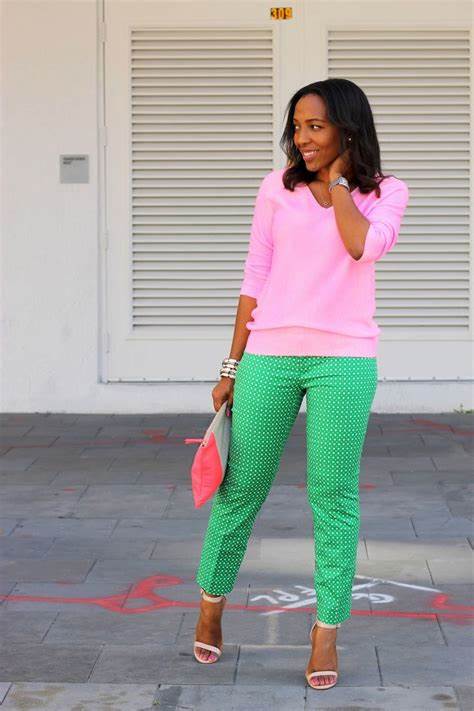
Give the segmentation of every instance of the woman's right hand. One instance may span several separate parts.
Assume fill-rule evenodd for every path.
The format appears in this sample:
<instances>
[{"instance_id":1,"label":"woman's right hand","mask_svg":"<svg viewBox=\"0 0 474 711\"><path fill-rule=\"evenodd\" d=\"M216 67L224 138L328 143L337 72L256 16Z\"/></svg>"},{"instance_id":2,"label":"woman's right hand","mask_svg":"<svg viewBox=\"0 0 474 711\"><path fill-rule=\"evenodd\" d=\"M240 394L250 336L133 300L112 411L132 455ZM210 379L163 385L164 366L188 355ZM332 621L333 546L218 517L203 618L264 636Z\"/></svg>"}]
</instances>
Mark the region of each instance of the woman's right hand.
<instances>
[{"instance_id":1,"label":"woman's right hand","mask_svg":"<svg viewBox=\"0 0 474 711\"><path fill-rule=\"evenodd\" d=\"M227 401L227 407L230 408L233 402L234 379L222 375L221 379L213 389L212 394L214 408L216 412L220 409L223 403Z\"/></svg>"}]
</instances>

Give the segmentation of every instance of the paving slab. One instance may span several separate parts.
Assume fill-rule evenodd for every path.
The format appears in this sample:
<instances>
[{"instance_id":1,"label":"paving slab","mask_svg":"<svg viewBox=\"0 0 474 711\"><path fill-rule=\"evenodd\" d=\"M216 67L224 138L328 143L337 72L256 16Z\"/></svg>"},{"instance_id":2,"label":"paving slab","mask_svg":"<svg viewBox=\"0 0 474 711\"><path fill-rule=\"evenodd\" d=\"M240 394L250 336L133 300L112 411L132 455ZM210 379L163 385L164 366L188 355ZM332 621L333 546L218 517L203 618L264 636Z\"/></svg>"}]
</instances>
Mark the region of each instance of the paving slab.
<instances>
[{"instance_id":1,"label":"paving slab","mask_svg":"<svg viewBox=\"0 0 474 711\"><path fill-rule=\"evenodd\" d=\"M426 563L429 568L434 584L438 586L445 585L451 583L470 583L474 582L474 571L472 561L472 548L470 553L463 555L459 555L455 558L451 560L436 558L427 558Z\"/></svg>"},{"instance_id":2,"label":"paving slab","mask_svg":"<svg viewBox=\"0 0 474 711\"><path fill-rule=\"evenodd\" d=\"M218 664L199 664L194 657L192 645L173 645L164 643L152 644L134 644L122 645L106 644L92 672L91 681L114 684L127 682L179 684L186 683L206 684L210 683L233 684L238 652L238 646L226 645Z\"/></svg>"},{"instance_id":3,"label":"paving slab","mask_svg":"<svg viewBox=\"0 0 474 711\"><path fill-rule=\"evenodd\" d=\"M0 579L4 582L8 581L39 582L80 582L85 580L94 563L94 559L55 559L49 560L25 558L0 560Z\"/></svg>"},{"instance_id":4,"label":"paving slab","mask_svg":"<svg viewBox=\"0 0 474 711\"><path fill-rule=\"evenodd\" d=\"M359 536L366 540L369 539L376 540L380 539L384 541L390 540L399 541L414 541L417 537L413 522L413 517L407 516L396 516L387 518L387 516L366 514L361 516Z\"/></svg>"},{"instance_id":5,"label":"paving slab","mask_svg":"<svg viewBox=\"0 0 474 711\"><path fill-rule=\"evenodd\" d=\"M452 484L462 484L466 483L466 470L457 471L451 469L445 471L437 470L419 471L415 472L399 471L392 471L391 475L394 483L406 486L412 484L418 486L424 483L438 484L442 482L446 482Z\"/></svg>"},{"instance_id":6,"label":"paving slab","mask_svg":"<svg viewBox=\"0 0 474 711\"><path fill-rule=\"evenodd\" d=\"M15 681L77 682L86 683L100 654L103 645L79 645L75 642L61 645L48 644L43 642L37 643L0 643L0 682Z\"/></svg>"},{"instance_id":7,"label":"paving slab","mask_svg":"<svg viewBox=\"0 0 474 711\"><path fill-rule=\"evenodd\" d=\"M17 448L19 453L19 457L24 458L34 458L35 462L42 463L43 467L47 463L56 463L60 460L70 458L78 460L85 446L81 443L59 446L49 446L51 447L36 446L26 447L22 449L21 447ZM11 459L16 461L17 457L12 454L16 448L12 448L9 452Z\"/></svg>"},{"instance_id":8,"label":"paving slab","mask_svg":"<svg viewBox=\"0 0 474 711\"><path fill-rule=\"evenodd\" d=\"M76 487L72 489L51 486L29 485L1 484L2 494L0 501L0 515L5 516L27 517L32 516L55 516L68 514L73 511L74 506L85 492L85 487Z\"/></svg>"},{"instance_id":9,"label":"paving slab","mask_svg":"<svg viewBox=\"0 0 474 711\"><path fill-rule=\"evenodd\" d=\"M205 686L191 685L161 685L156 695L157 708L163 711L184 711L190 709L194 711L249 711L290 711L304 711L304 689L297 689L277 687L261 684L250 686L239 685L239 687L224 687L209 684Z\"/></svg>"},{"instance_id":10,"label":"paving slab","mask_svg":"<svg viewBox=\"0 0 474 711\"><path fill-rule=\"evenodd\" d=\"M168 473L167 474L171 480L182 475L181 469L178 470L179 462L178 460L175 465L167 469L158 464L156 456L151 456L147 451L146 456L138 458L128 458L122 459L114 458L112 462L108 464L107 468L111 471L116 471L136 469L140 471L140 473L147 472L151 472L157 475ZM87 460L82 460L83 462L87 462Z\"/></svg>"},{"instance_id":11,"label":"paving slab","mask_svg":"<svg viewBox=\"0 0 474 711\"><path fill-rule=\"evenodd\" d=\"M471 454L467 452L459 452L455 454L443 455L434 454L432 457L434 464L438 470L446 470L450 466L456 470L463 470L472 473L473 469L473 458Z\"/></svg>"},{"instance_id":12,"label":"paving slab","mask_svg":"<svg viewBox=\"0 0 474 711\"><path fill-rule=\"evenodd\" d=\"M0 472L20 471L24 471L35 462L37 456L31 453L27 455L24 454L20 455L18 450L14 448L7 448L9 449L0 456Z\"/></svg>"},{"instance_id":13,"label":"paving slab","mask_svg":"<svg viewBox=\"0 0 474 711\"><path fill-rule=\"evenodd\" d=\"M125 684L144 684L148 683L157 685L160 679L164 678L170 663L170 657L175 655L174 647L170 645L144 644L135 644L122 645L106 644L95 666L90 679L90 683Z\"/></svg>"},{"instance_id":14,"label":"paving slab","mask_svg":"<svg viewBox=\"0 0 474 711\"><path fill-rule=\"evenodd\" d=\"M73 538L80 537L86 534L93 535L100 540L111 535L118 524L118 519L110 518L99 518L93 517L83 518L79 518L72 512L65 515L59 515L39 517L33 516L27 518L19 519L17 525L11 532L11 536L25 538L49 536L63 538L68 537Z\"/></svg>"},{"instance_id":15,"label":"paving slab","mask_svg":"<svg viewBox=\"0 0 474 711\"><path fill-rule=\"evenodd\" d=\"M194 518L186 520L165 519L151 516L146 518L141 517L137 518L128 517L119 519L116 525L110 535L112 539L151 538L155 537L159 540L166 540L173 541L183 538L187 539L197 536L203 537L207 526L207 520Z\"/></svg>"},{"instance_id":16,"label":"paving slab","mask_svg":"<svg viewBox=\"0 0 474 711\"><path fill-rule=\"evenodd\" d=\"M106 684L92 683L84 684L62 683L58 684L30 683L23 682L12 684L9 692L1 708L10 711L25 711L29 709L45 709L49 711L100 711L107 709L111 711L140 711L150 707L153 702L157 686L153 684Z\"/></svg>"},{"instance_id":17,"label":"paving slab","mask_svg":"<svg viewBox=\"0 0 474 711\"><path fill-rule=\"evenodd\" d=\"M137 486L125 484L108 485L89 485L82 496L72 506L72 510L77 517L119 517L123 515L162 515L166 510L171 493L168 487L161 485L146 485Z\"/></svg>"},{"instance_id":18,"label":"paving slab","mask_svg":"<svg viewBox=\"0 0 474 711\"><path fill-rule=\"evenodd\" d=\"M382 682L384 686L404 684L409 678L411 683L416 677L416 683L425 686L439 684L440 679L449 679L450 685L463 684L467 681L474 683L474 656L463 647L442 645L436 646L419 646L414 655L408 654L404 645L380 642L377 646L382 676Z\"/></svg>"},{"instance_id":19,"label":"paving slab","mask_svg":"<svg viewBox=\"0 0 474 711\"><path fill-rule=\"evenodd\" d=\"M26 610L12 611L3 606L0 609L0 638L3 644L11 643L12 644L31 642L38 643L42 642L51 626L57 617L57 613L53 610L48 609L40 611L36 610L24 611Z\"/></svg>"},{"instance_id":20,"label":"paving slab","mask_svg":"<svg viewBox=\"0 0 474 711\"><path fill-rule=\"evenodd\" d=\"M74 539L57 537L43 555L43 559L65 558L70 559L80 558L85 559L97 558L120 559L134 558L139 559L150 559L156 547L156 539L146 538L131 540L106 539L102 540L89 536L87 537L78 537Z\"/></svg>"},{"instance_id":21,"label":"paving slab","mask_svg":"<svg viewBox=\"0 0 474 711\"><path fill-rule=\"evenodd\" d=\"M386 456L382 456L367 458L363 458L361 462L361 471L368 474L373 472L382 471L400 471L409 472L424 471L442 469L442 467L436 467L430 455L428 450L424 456L412 457L394 456L387 452Z\"/></svg>"},{"instance_id":22,"label":"paving slab","mask_svg":"<svg viewBox=\"0 0 474 711\"><path fill-rule=\"evenodd\" d=\"M431 512L423 512L412 515L411 519L417 538L431 537L434 535L439 535L448 538L464 536L468 538L474 533L474 525L472 521L467 518L460 516L453 516L451 513L443 517L433 516Z\"/></svg>"},{"instance_id":23,"label":"paving slab","mask_svg":"<svg viewBox=\"0 0 474 711\"><path fill-rule=\"evenodd\" d=\"M381 614L360 614L354 613L349 620L343 622L344 630L340 630L338 634L341 644L346 643L349 650L361 643L377 647L388 638L392 644L405 647L406 653L415 653L418 648L446 647L444 637L435 614L431 613L424 616L410 611L409 615L403 613L407 611L394 608L386 610L379 607L376 612Z\"/></svg>"},{"instance_id":24,"label":"paving slab","mask_svg":"<svg viewBox=\"0 0 474 711\"><path fill-rule=\"evenodd\" d=\"M118 614L107 609L84 607L82 614L78 613L70 614L68 610L61 611L56 614L53 624L48 628L44 640L49 644L61 644L75 641L78 645L97 644L120 644L124 645L142 643L170 644L176 641L179 629L182 623L182 612L176 607L169 616L158 610L148 614L141 613L133 614ZM132 607L127 605L127 610L131 613Z\"/></svg>"},{"instance_id":25,"label":"paving slab","mask_svg":"<svg viewBox=\"0 0 474 711\"><path fill-rule=\"evenodd\" d=\"M57 472L55 468L42 468L40 469L27 469L26 471L6 470L0 472L0 486L4 484L15 484L44 485L51 484L57 475Z\"/></svg>"},{"instance_id":26,"label":"paving slab","mask_svg":"<svg viewBox=\"0 0 474 711\"><path fill-rule=\"evenodd\" d=\"M80 459L88 461L88 459L111 462L111 458L122 460L131 463L135 463L143 459L148 459L157 455L161 448L160 444L154 445L149 443L142 445L144 449L141 449L140 446L128 446L126 442L114 445L102 445L95 447L91 447L85 446L80 455Z\"/></svg>"},{"instance_id":27,"label":"paving slab","mask_svg":"<svg viewBox=\"0 0 474 711\"><path fill-rule=\"evenodd\" d=\"M31 425L23 424L25 425L17 424L8 424L7 422L1 421L0 424L0 443L3 447L4 441L5 443L10 436L22 436L26 434L33 429Z\"/></svg>"},{"instance_id":28,"label":"paving slab","mask_svg":"<svg viewBox=\"0 0 474 711\"><path fill-rule=\"evenodd\" d=\"M231 685L235 684L235 675L239 649L237 645L226 644L218 664L199 664L194 657L192 643L175 645L169 643L165 646L157 644L125 645L116 645L106 644L91 676L91 681L99 681L111 683L128 680L172 684L206 684L213 683Z\"/></svg>"},{"instance_id":29,"label":"paving slab","mask_svg":"<svg viewBox=\"0 0 474 711\"><path fill-rule=\"evenodd\" d=\"M0 537L0 560L4 560L14 558L43 558L51 548L54 542L54 537L48 537L24 538L17 536L10 536L6 537Z\"/></svg>"},{"instance_id":30,"label":"paving slab","mask_svg":"<svg viewBox=\"0 0 474 711\"><path fill-rule=\"evenodd\" d=\"M346 687L339 685L330 690L331 696L325 694L324 699L320 699L318 691L308 690L306 704L303 711L357 711L447 711L447 709L463 711L467 711L459 703L456 691L452 686L419 686L406 683L395 688L379 686L377 687L361 686L356 689Z\"/></svg>"},{"instance_id":31,"label":"paving slab","mask_svg":"<svg viewBox=\"0 0 474 711\"><path fill-rule=\"evenodd\" d=\"M418 442L408 441L397 444L388 443L389 452L393 456L424 456L426 451L426 447L429 446L431 452L437 456L458 455L465 456L465 451L460 443L456 442L451 439L444 438L443 440L438 439L425 442L421 440Z\"/></svg>"},{"instance_id":32,"label":"paving slab","mask_svg":"<svg viewBox=\"0 0 474 711\"><path fill-rule=\"evenodd\" d=\"M470 561L472 566L474 559L474 553L465 537L431 538L426 536L421 540L414 540L397 542L393 540L376 540L366 537L366 545L368 558L372 560L408 559L418 559L423 560L435 558L440 559Z\"/></svg>"},{"instance_id":33,"label":"paving slab","mask_svg":"<svg viewBox=\"0 0 474 711\"><path fill-rule=\"evenodd\" d=\"M99 471L92 469L89 471L62 471L55 474L52 483L56 486L81 486L95 484L132 484L137 483L138 478L142 475L131 467L122 471L112 470Z\"/></svg>"},{"instance_id":34,"label":"paving slab","mask_svg":"<svg viewBox=\"0 0 474 711\"><path fill-rule=\"evenodd\" d=\"M230 687L211 685L202 686L184 685L177 686L162 684L156 694L157 707L163 711L178 711L182 709L193 709L193 711L209 711L209 709L225 709L225 711L267 711L271 709L275 711L304 711L304 689L290 688L286 689L281 687L276 688L263 684L258 684L253 686L241 685L237 687Z\"/></svg>"}]
</instances>

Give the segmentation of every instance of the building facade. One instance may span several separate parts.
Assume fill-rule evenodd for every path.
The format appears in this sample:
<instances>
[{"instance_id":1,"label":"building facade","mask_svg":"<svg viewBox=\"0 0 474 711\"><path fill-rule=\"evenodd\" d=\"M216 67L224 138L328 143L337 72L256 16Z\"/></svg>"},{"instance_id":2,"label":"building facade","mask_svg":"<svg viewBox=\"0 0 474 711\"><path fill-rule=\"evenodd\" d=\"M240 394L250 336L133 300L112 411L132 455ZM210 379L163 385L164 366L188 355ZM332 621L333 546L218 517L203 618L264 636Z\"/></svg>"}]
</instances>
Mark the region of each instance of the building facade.
<instances>
[{"instance_id":1,"label":"building facade","mask_svg":"<svg viewBox=\"0 0 474 711\"><path fill-rule=\"evenodd\" d=\"M472 302L473 267L471 225L472 4L468 2L330 1L298 0L284 7L265 2L152 2L112 0L6 1L2 9L3 60L2 355L2 411L7 412L210 412L221 360L228 356L257 188L264 174L286 164L279 144L288 99L300 86L329 77L346 77L360 85L370 99L380 143L383 170L408 182L410 201L395 248L376 265L377 322L382 330L379 346L379 385L373 409L380 412L436 412L472 408L473 317Z\"/></svg>"}]
</instances>

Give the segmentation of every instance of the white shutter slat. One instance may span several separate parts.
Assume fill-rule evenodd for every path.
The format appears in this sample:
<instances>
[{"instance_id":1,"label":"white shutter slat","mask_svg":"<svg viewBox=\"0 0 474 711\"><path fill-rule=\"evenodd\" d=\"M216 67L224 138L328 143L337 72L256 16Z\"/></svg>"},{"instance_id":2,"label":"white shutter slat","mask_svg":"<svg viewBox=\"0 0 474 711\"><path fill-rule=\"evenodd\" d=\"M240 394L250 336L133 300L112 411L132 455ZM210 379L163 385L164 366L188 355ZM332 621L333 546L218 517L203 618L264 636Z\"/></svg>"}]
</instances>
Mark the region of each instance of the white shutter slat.
<instances>
[{"instance_id":1,"label":"white shutter slat","mask_svg":"<svg viewBox=\"0 0 474 711\"><path fill-rule=\"evenodd\" d=\"M329 30L328 35L328 77L344 76L361 86L368 96L373 112L383 160L382 171L407 181L410 191L410 202L404 217L397 245L376 266L377 305L376 318L381 327L416 328L418 333L423 326L443 338L453 327L467 336L469 325L470 303L470 41L468 29L445 29L381 30Z\"/></svg>"}]
</instances>

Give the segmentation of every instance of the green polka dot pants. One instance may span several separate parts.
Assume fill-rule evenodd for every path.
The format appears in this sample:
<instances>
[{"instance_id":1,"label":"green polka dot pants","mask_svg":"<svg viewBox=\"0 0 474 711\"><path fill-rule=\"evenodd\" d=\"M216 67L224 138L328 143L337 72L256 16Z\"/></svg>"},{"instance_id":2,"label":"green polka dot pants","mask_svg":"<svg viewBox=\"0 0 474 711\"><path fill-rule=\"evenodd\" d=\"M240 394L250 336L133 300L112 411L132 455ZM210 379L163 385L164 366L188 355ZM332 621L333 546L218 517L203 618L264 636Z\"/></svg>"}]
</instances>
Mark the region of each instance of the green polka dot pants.
<instances>
[{"instance_id":1,"label":"green polka dot pants","mask_svg":"<svg viewBox=\"0 0 474 711\"><path fill-rule=\"evenodd\" d=\"M360 523L359 480L360 462L371 408L377 385L377 357L264 355L244 352L236 373L232 411L231 439L225 476L212 501L210 515L195 580L206 592L216 595L232 591L245 552L255 519L268 494L279 467L281 456L305 395L306 399L307 474L307 495L313 518L315 563L314 580L318 620L329 625L339 624L350 616Z\"/></svg>"}]
</instances>

